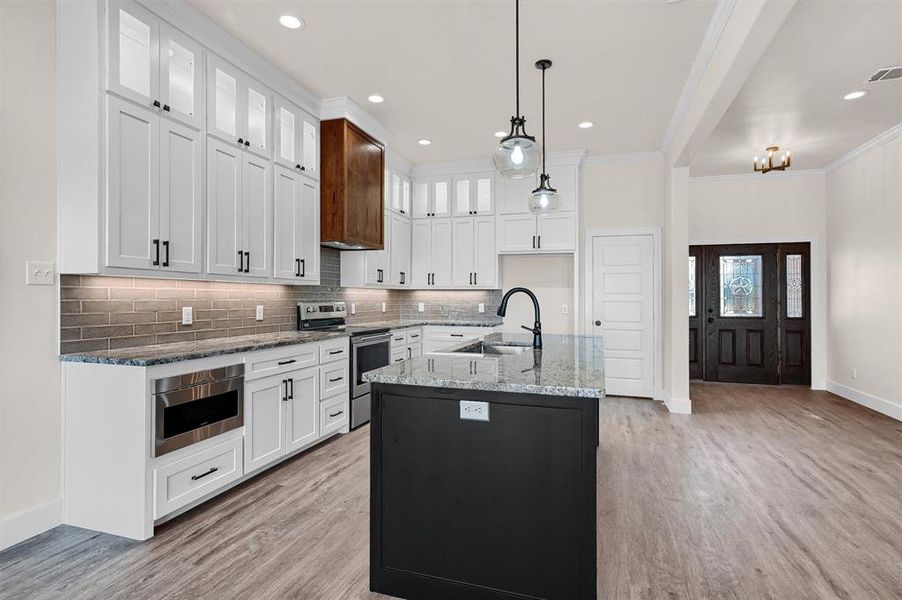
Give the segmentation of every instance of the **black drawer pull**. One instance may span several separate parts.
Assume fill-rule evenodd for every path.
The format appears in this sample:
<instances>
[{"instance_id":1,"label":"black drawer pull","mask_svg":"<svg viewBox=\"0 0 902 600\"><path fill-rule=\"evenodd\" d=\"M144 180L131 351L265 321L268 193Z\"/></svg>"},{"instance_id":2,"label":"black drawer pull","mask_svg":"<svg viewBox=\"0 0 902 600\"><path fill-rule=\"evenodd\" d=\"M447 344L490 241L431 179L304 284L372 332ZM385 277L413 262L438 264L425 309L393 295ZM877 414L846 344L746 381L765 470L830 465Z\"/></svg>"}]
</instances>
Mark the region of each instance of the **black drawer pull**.
<instances>
[{"instance_id":1,"label":"black drawer pull","mask_svg":"<svg viewBox=\"0 0 902 600\"><path fill-rule=\"evenodd\" d=\"M452 333L449 335L452 337L464 337L464 334Z\"/></svg>"},{"instance_id":2,"label":"black drawer pull","mask_svg":"<svg viewBox=\"0 0 902 600\"><path fill-rule=\"evenodd\" d=\"M278 363L277 363L279 366L284 365L292 364L296 362L296 359L289 359L291 360L278 361Z\"/></svg>"},{"instance_id":3,"label":"black drawer pull","mask_svg":"<svg viewBox=\"0 0 902 600\"><path fill-rule=\"evenodd\" d=\"M329 351L329 355L333 355L340 354L344 352L344 350L338 349L340 350L335 350Z\"/></svg>"},{"instance_id":4,"label":"black drawer pull","mask_svg":"<svg viewBox=\"0 0 902 600\"><path fill-rule=\"evenodd\" d=\"M331 383L337 382L343 380L343 377L339 377L337 378L330 378L329 381Z\"/></svg>"},{"instance_id":5,"label":"black drawer pull","mask_svg":"<svg viewBox=\"0 0 902 600\"><path fill-rule=\"evenodd\" d=\"M343 410L339 410L338 412L329 414L329 417L332 418L342 415L344 411Z\"/></svg>"},{"instance_id":6,"label":"black drawer pull","mask_svg":"<svg viewBox=\"0 0 902 600\"><path fill-rule=\"evenodd\" d=\"M209 475L218 471L219 469L216 467L211 467L209 470L199 475L194 475L190 478L195 481L203 478Z\"/></svg>"},{"instance_id":7,"label":"black drawer pull","mask_svg":"<svg viewBox=\"0 0 902 600\"><path fill-rule=\"evenodd\" d=\"M160 262L160 239L153 239L152 242L155 248L155 257L153 261L152 260L152 265L159 266Z\"/></svg>"},{"instance_id":8,"label":"black drawer pull","mask_svg":"<svg viewBox=\"0 0 902 600\"><path fill-rule=\"evenodd\" d=\"M403 337L397 337L392 339L394 339L394 341L403 341Z\"/></svg>"}]
</instances>

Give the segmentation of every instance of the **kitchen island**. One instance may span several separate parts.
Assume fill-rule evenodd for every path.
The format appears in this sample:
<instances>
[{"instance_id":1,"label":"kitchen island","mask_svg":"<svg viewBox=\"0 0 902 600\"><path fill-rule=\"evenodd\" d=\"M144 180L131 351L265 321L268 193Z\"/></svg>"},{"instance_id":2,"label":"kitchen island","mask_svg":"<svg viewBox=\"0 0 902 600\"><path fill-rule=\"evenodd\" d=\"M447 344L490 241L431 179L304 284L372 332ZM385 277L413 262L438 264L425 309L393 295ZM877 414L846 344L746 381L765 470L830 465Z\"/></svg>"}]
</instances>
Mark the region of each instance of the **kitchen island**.
<instances>
[{"instance_id":1,"label":"kitchen island","mask_svg":"<svg viewBox=\"0 0 902 600\"><path fill-rule=\"evenodd\" d=\"M471 342L367 373L364 377L372 383L373 411L371 438L371 590L406 599L596 599L596 458L599 402L604 395L603 352L600 338L546 335L543 349L532 349L532 336L495 333L478 342Z\"/></svg>"}]
</instances>

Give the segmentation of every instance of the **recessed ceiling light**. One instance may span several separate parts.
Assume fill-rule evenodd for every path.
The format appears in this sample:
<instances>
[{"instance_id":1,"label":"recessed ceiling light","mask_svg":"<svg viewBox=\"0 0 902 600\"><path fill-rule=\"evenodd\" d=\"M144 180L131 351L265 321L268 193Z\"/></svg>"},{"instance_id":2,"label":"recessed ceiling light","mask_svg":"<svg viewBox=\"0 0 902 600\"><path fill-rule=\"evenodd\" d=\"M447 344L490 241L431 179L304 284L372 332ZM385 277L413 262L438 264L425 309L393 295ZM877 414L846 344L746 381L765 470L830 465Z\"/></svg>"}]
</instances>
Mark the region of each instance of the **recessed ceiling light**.
<instances>
[{"instance_id":1,"label":"recessed ceiling light","mask_svg":"<svg viewBox=\"0 0 902 600\"><path fill-rule=\"evenodd\" d=\"M368 96L368 100L372 103L383 103L385 98L380 95L376 94L373 94Z\"/></svg>"},{"instance_id":2,"label":"recessed ceiling light","mask_svg":"<svg viewBox=\"0 0 902 600\"><path fill-rule=\"evenodd\" d=\"M424 138L425 139L420 139L418 140L418 144L425 146L431 145L432 143L432 141Z\"/></svg>"},{"instance_id":3,"label":"recessed ceiling light","mask_svg":"<svg viewBox=\"0 0 902 600\"><path fill-rule=\"evenodd\" d=\"M591 128L594 124L593 122L589 121L585 121L578 124L578 127L584 129Z\"/></svg>"},{"instance_id":4,"label":"recessed ceiling light","mask_svg":"<svg viewBox=\"0 0 902 600\"><path fill-rule=\"evenodd\" d=\"M862 90L857 90L847 94L843 98L846 100L852 100L860 98L866 95L867 92Z\"/></svg>"},{"instance_id":5,"label":"recessed ceiling light","mask_svg":"<svg viewBox=\"0 0 902 600\"><path fill-rule=\"evenodd\" d=\"M287 28L292 29L300 29L305 27L304 21L298 17L293 15L286 14L279 17L280 24Z\"/></svg>"},{"instance_id":6,"label":"recessed ceiling light","mask_svg":"<svg viewBox=\"0 0 902 600\"><path fill-rule=\"evenodd\" d=\"M507 134L507 132L503 131L496 131L494 134L494 136L498 138L502 138L506 136Z\"/></svg>"}]
</instances>

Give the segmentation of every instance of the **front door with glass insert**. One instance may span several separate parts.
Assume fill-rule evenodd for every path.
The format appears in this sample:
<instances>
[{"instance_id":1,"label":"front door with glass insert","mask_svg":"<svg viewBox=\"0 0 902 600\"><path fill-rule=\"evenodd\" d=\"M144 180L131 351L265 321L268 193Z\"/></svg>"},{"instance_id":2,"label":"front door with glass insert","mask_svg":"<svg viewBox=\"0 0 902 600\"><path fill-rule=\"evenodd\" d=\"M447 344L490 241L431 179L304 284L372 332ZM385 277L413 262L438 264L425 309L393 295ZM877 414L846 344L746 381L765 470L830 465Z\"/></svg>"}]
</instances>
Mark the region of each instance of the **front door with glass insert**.
<instances>
[{"instance_id":1,"label":"front door with glass insert","mask_svg":"<svg viewBox=\"0 0 902 600\"><path fill-rule=\"evenodd\" d=\"M704 246L690 248L689 267L690 377L713 381L774 384L783 383L810 384L809 243L771 244Z\"/></svg>"}]
</instances>

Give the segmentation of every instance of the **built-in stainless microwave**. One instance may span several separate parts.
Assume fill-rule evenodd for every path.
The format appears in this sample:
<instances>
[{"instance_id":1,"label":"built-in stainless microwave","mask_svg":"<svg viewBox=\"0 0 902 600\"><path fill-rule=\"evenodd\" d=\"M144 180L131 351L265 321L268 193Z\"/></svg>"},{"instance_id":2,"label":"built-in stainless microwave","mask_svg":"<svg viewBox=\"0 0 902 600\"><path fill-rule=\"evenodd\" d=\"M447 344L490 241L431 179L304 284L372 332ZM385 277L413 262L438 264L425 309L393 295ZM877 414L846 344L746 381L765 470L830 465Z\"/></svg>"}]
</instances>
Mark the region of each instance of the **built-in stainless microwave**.
<instances>
[{"instance_id":1,"label":"built-in stainless microwave","mask_svg":"<svg viewBox=\"0 0 902 600\"><path fill-rule=\"evenodd\" d=\"M243 426L243 400L244 364L225 367L153 380L153 398L155 429L154 456L159 456Z\"/></svg>"}]
</instances>

